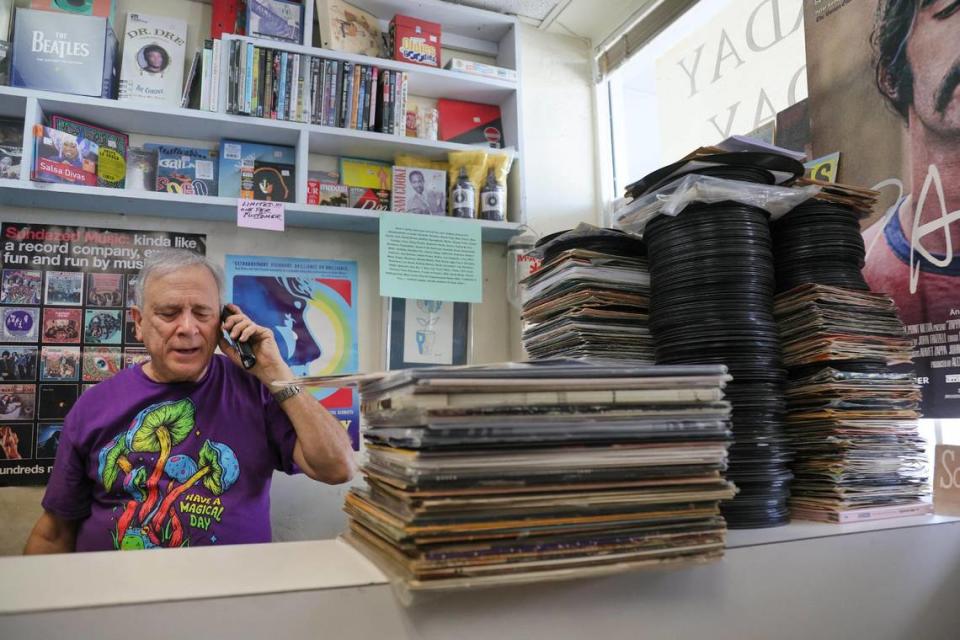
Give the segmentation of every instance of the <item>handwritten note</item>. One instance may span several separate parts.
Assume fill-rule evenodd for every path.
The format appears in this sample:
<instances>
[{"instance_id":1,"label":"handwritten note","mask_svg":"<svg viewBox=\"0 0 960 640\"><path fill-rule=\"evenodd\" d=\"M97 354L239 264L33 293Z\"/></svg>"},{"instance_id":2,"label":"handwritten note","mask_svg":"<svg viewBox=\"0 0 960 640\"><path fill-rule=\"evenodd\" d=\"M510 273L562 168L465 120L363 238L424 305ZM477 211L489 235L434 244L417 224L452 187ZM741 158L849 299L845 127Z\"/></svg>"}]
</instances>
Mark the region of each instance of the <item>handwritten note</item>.
<instances>
[{"instance_id":1,"label":"handwritten note","mask_svg":"<svg viewBox=\"0 0 960 640\"><path fill-rule=\"evenodd\" d=\"M405 213L386 213L380 217L380 296L478 303L482 300L482 262L480 225L475 221Z\"/></svg>"},{"instance_id":2,"label":"handwritten note","mask_svg":"<svg viewBox=\"0 0 960 640\"><path fill-rule=\"evenodd\" d=\"M239 199L237 206L237 226L242 227L275 231L284 231L285 225L285 211L283 202L265 201Z\"/></svg>"}]
</instances>

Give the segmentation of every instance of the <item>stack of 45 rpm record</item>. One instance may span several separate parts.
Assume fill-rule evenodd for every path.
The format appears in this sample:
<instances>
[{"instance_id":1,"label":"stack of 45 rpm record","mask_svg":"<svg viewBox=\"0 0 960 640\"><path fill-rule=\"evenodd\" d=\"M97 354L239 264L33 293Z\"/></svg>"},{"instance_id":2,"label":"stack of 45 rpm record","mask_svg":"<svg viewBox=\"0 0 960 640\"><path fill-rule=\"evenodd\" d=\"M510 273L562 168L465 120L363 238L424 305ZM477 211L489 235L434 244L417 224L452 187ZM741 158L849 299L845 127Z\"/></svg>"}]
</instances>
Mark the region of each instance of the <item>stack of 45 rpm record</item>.
<instances>
[{"instance_id":1,"label":"stack of 45 rpm record","mask_svg":"<svg viewBox=\"0 0 960 640\"><path fill-rule=\"evenodd\" d=\"M523 281L523 345L530 359L567 358L584 358L634 361L640 363L653 363L653 348L648 325L649 281L645 246L640 239L620 231L582 224L575 229L543 238L534 250L543 261L541 268Z\"/></svg>"},{"instance_id":2,"label":"stack of 45 rpm record","mask_svg":"<svg viewBox=\"0 0 960 640\"><path fill-rule=\"evenodd\" d=\"M764 209L731 201L711 203L692 202L676 216L658 215L647 221L642 235L647 244L651 276L650 326L658 364L701 363L724 363L734 377L726 393L733 406L732 422L734 438L727 477L740 489L735 499L721 506L730 528L775 526L788 522L790 448L782 426L786 406L782 389L786 373L781 364L779 337L773 311L773 297L776 286L769 215ZM802 173L802 165L786 157L759 153L728 153L696 157L696 163L676 163L627 188L637 198L691 172L732 180L769 184L789 180Z\"/></svg>"},{"instance_id":3,"label":"stack of 45 rpm record","mask_svg":"<svg viewBox=\"0 0 960 640\"><path fill-rule=\"evenodd\" d=\"M552 362L409 370L394 373L361 387L368 459L362 468L367 486L350 490L345 507L351 529L345 538L410 590L440 589L565 578L712 560L722 556L726 528L717 504L736 490L723 477L729 440L729 404L722 399L728 376L723 366L680 367L638 366Z\"/></svg>"},{"instance_id":4,"label":"stack of 45 rpm record","mask_svg":"<svg viewBox=\"0 0 960 640\"><path fill-rule=\"evenodd\" d=\"M796 517L834 522L852 522L929 512L930 506L919 501L925 492L923 442L916 429L921 394L909 368L912 346L889 295L870 292L860 273L863 264L864 248L856 210L843 204L812 200L795 208L773 226L780 292L774 305L783 342L784 361L790 372L787 425L795 451L791 512Z\"/></svg>"}]
</instances>

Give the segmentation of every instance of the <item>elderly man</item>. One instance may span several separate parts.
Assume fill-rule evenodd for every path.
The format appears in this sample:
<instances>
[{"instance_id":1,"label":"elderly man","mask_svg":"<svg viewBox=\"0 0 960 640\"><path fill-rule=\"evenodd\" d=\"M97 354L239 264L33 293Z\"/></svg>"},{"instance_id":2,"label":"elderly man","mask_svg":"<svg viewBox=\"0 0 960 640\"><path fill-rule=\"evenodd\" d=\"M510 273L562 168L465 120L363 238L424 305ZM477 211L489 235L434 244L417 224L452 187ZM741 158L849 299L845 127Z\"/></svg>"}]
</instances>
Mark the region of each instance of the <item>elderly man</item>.
<instances>
[{"instance_id":1,"label":"elderly man","mask_svg":"<svg viewBox=\"0 0 960 640\"><path fill-rule=\"evenodd\" d=\"M299 469L313 479L333 484L348 481L356 470L348 436L339 422L299 387L274 387L271 382L292 378L269 329L255 325L236 305L228 305L226 319L221 323L222 276L219 268L201 256L187 251L162 251L150 257L141 270L132 313L136 332L151 356L147 363L130 368L84 393L66 418L53 470L43 501L44 512L28 538L25 553L57 552L270 542L269 489L274 469L292 473ZM246 372L237 354L223 337L224 330L235 340L252 344L256 365ZM213 354L218 344L226 355Z\"/></svg>"}]
</instances>

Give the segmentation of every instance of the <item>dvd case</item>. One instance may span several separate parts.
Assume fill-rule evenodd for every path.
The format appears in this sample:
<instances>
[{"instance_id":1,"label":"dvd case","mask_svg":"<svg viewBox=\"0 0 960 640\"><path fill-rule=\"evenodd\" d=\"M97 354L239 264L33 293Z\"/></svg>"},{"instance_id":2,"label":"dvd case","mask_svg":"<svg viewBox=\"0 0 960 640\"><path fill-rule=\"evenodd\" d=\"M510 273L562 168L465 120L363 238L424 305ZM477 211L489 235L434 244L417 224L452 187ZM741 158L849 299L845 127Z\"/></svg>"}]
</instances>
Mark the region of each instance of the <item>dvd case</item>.
<instances>
[{"instance_id":1,"label":"dvd case","mask_svg":"<svg viewBox=\"0 0 960 640\"><path fill-rule=\"evenodd\" d=\"M286 146L264 144L228 139L223 139L220 144L219 165L219 196L266 200L270 199L291 202L295 199L295 148ZM289 194L288 200L274 196L285 192Z\"/></svg>"}]
</instances>

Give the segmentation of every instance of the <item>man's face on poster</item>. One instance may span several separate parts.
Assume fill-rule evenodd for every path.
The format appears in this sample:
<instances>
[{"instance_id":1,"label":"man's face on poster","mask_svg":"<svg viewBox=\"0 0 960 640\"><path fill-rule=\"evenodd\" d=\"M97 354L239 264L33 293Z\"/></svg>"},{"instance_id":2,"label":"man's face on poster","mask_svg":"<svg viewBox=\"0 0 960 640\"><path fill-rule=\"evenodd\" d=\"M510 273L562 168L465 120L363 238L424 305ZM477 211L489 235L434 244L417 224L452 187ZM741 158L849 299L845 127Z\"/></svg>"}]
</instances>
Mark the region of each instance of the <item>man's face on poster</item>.
<instances>
[{"instance_id":1,"label":"man's face on poster","mask_svg":"<svg viewBox=\"0 0 960 640\"><path fill-rule=\"evenodd\" d=\"M424 190L425 182L423 175L419 172L411 172L409 179L411 184L416 192L417 193L422 195Z\"/></svg>"},{"instance_id":2,"label":"man's face on poster","mask_svg":"<svg viewBox=\"0 0 960 640\"><path fill-rule=\"evenodd\" d=\"M906 53L913 79L912 93L914 114L926 128L938 134L948 136L960 136L960 0L939 0L931 3L920 3L914 23L906 44Z\"/></svg>"}]
</instances>

